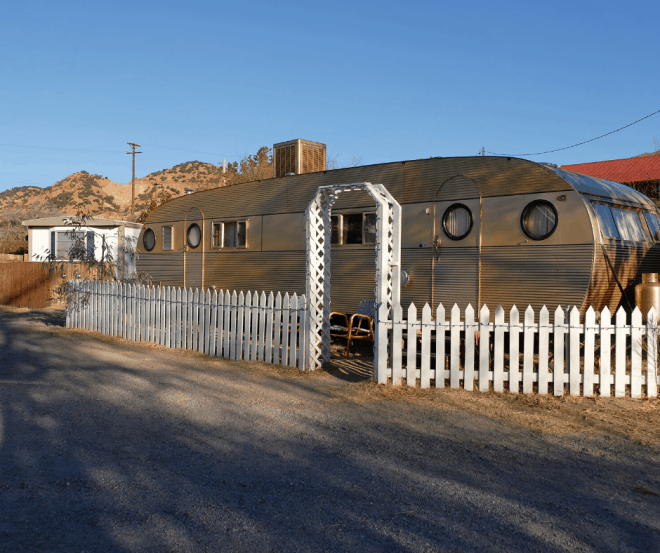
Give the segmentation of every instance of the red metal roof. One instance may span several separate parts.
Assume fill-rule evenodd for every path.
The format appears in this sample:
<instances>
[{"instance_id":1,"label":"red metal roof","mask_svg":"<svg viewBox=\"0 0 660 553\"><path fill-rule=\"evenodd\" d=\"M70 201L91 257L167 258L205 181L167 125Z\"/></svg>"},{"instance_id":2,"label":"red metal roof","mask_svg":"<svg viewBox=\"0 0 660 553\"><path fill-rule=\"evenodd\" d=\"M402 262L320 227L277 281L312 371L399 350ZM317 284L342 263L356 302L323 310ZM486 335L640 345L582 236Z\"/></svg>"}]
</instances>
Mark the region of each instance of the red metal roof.
<instances>
[{"instance_id":1,"label":"red metal roof","mask_svg":"<svg viewBox=\"0 0 660 553\"><path fill-rule=\"evenodd\" d=\"M647 156L624 159L562 166L563 170L571 171L585 175L604 179L622 183L656 180L660 179L660 155Z\"/></svg>"}]
</instances>

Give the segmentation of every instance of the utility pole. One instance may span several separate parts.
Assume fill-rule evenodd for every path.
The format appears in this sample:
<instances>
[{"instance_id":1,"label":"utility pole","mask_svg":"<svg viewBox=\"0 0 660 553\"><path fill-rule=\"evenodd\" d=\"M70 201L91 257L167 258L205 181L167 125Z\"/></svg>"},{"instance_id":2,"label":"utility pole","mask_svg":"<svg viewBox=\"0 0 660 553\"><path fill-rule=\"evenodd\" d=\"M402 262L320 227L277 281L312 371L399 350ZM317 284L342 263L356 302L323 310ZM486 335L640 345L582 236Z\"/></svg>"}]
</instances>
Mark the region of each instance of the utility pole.
<instances>
[{"instance_id":1,"label":"utility pole","mask_svg":"<svg viewBox=\"0 0 660 553\"><path fill-rule=\"evenodd\" d=\"M132 152L126 152L126 154L132 155L132 190L131 213L131 218L133 221L135 214L135 155L143 152L136 152L136 148L140 148L139 144L128 142L127 144L132 148Z\"/></svg>"}]
</instances>

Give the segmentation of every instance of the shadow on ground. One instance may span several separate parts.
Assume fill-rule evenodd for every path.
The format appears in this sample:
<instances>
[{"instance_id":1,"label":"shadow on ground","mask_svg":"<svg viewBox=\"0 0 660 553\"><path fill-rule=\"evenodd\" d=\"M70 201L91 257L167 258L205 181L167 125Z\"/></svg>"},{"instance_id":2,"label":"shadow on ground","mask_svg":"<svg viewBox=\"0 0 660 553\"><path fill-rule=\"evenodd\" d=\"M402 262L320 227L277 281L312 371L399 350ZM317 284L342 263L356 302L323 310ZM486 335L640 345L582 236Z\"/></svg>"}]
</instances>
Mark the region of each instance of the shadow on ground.
<instances>
[{"instance_id":1,"label":"shadow on ground","mask_svg":"<svg viewBox=\"0 0 660 553\"><path fill-rule=\"evenodd\" d=\"M0 543L5 551L386 551L654 551L660 542L660 497L632 491L641 484L652 491L660 485L658 451L621 440L594 444L584 434L563 443L498 420L466 413L457 403L443 408L394 401L361 399L354 389L369 364L366 354L345 362L335 358L328 373L308 374L251 363L237 363L58 328L53 317L0 314Z\"/></svg>"}]
</instances>

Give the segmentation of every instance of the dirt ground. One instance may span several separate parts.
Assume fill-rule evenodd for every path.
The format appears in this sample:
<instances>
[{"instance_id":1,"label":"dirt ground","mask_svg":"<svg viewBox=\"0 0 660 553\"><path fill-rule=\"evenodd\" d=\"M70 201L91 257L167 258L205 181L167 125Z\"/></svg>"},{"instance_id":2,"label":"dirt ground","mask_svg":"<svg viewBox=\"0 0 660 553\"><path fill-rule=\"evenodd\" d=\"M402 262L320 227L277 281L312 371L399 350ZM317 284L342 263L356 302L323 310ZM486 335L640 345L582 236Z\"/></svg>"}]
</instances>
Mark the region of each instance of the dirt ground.
<instances>
[{"instance_id":1,"label":"dirt ground","mask_svg":"<svg viewBox=\"0 0 660 553\"><path fill-rule=\"evenodd\" d=\"M371 382L368 347L344 361L337 345L330 368L312 373L258 363L235 362L63 328L63 312L56 309L33 311L3 308L0 317L0 551L416 551L660 551L660 401L647 399L550 397L381 386Z\"/></svg>"}]
</instances>

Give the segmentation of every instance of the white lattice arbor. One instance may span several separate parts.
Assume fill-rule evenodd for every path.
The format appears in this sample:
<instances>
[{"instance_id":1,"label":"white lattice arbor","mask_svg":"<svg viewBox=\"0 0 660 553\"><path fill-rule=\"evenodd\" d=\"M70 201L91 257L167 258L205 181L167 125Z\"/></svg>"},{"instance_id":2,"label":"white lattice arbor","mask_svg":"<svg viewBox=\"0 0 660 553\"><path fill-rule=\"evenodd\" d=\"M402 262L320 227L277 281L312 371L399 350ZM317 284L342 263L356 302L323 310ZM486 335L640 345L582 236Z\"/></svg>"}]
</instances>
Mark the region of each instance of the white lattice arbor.
<instances>
[{"instance_id":1,"label":"white lattice arbor","mask_svg":"<svg viewBox=\"0 0 660 553\"><path fill-rule=\"evenodd\" d=\"M308 309L306 340L309 370L314 370L330 359L331 222L331 210L340 193L361 190L368 192L377 204L376 274L375 278L376 322L376 341L374 349L374 377L380 383L387 382L387 347L388 333L385 323L391 316L392 304L400 302L401 248L401 207L383 185L364 182L348 184L338 184L319 187L316 194L306 210L306 249L307 271L306 289Z\"/></svg>"}]
</instances>

